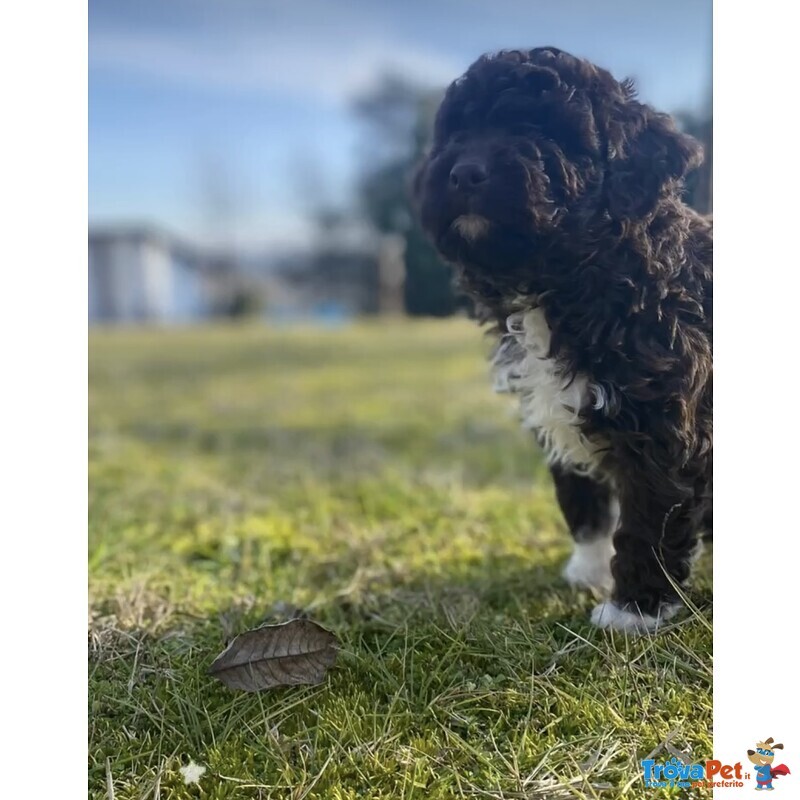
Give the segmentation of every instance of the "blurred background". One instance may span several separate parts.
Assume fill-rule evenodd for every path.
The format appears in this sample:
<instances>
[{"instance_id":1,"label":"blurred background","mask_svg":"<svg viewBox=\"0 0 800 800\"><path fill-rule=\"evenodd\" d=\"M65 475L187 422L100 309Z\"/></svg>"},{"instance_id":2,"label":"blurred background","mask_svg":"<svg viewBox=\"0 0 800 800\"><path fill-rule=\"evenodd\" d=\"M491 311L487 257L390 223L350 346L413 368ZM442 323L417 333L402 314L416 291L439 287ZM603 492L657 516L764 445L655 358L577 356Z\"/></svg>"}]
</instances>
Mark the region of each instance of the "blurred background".
<instances>
[{"instance_id":1,"label":"blurred background","mask_svg":"<svg viewBox=\"0 0 800 800\"><path fill-rule=\"evenodd\" d=\"M464 304L452 291L448 272L421 236L410 215L406 195L406 172L423 149L442 90L484 51L552 44L607 67L618 77L635 77L642 99L677 115L682 126L706 144L706 164L689 178L688 200L703 212L712 210L711 0L642 3L635 0L492 0L469 0L197 0L89 0L89 323L187 324L215 318L258 318L274 322L340 322L367 315L383 314L442 317L458 313Z\"/></svg>"}]
</instances>

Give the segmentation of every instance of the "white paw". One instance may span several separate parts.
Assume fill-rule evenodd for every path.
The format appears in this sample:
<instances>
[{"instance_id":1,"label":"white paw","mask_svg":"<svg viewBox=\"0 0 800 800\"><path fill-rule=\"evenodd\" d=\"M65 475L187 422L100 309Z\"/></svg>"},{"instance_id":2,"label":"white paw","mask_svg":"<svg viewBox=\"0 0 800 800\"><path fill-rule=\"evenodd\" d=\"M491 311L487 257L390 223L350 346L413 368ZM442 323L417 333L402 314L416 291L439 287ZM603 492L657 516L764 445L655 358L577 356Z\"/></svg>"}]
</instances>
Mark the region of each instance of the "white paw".
<instances>
[{"instance_id":1,"label":"white paw","mask_svg":"<svg viewBox=\"0 0 800 800\"><path fill-rule=\"evenodd\" d=\"M565 580L572 586L591 588L609 592L613 585L610 564L614 551L613 544L610 537L600 537L591 541L575 543L575 548L562 573Z\"/></svg>"},{"instance_id":2,"label":"white paw","mask_svg":"<svg viewBox=\"0 0 800 800\"><path fill-rule=\"evenodd\" d=\"M591 623L600 628L623 631L635 634L640 634L656 630L660 625L674 616L681 608L680 604L671 604L662 606L656 616L646 615L625 608L621 608L611 601L600 603L591 613Z\"/></svg>"}]
</instances>

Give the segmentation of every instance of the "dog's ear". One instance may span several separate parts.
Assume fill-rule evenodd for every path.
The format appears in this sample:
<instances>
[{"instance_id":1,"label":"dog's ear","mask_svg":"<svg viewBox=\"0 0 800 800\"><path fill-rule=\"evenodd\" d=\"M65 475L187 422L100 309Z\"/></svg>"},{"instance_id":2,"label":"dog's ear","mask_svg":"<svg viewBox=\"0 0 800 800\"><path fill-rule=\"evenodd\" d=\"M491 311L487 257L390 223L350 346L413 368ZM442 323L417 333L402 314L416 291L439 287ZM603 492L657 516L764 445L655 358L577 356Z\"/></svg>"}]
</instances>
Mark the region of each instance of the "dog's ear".
<instances>
[{"instance_id":1,"label":"dog's ear","mask_svg":"<svg viewBox=\"0 0 800 800\"><path fill-rule=\"evenodd\" d=\"M644 123L637 134L627 140L610 155L606 179L608 207L611 216L616 219L636 219L647 215L655 208L666 185L682 180L687 173L701 164L703 159L702 145L692 137L680 132L669 115L652 112L649 108L645 114Z\"/></svg>"}]
</instances>

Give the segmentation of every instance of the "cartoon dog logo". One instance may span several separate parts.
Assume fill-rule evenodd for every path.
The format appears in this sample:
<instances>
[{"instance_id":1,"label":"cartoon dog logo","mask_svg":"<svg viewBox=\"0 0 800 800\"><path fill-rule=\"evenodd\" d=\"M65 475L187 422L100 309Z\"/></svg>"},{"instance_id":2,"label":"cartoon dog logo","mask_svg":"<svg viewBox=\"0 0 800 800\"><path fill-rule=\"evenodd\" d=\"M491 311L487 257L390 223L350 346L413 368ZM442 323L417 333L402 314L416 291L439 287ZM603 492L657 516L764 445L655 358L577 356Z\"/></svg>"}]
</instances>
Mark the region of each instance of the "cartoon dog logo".
<instances>
[{"instance_id":1,"label":"cartoon dog logo","mask_svg":"<svg viewBox=\"0 0 800 800\"><path fill-rule=\"evenodd\" d=\"M747 750L748 759L754 764L757 778L756 790L773 790L772 779L790 774L789 768L784 764L772 767L775 755L775 750L783 750L785 746L781 743L774 744L774 739L771 737L762 742L757 742L756 750Z\"/></svg>"}]
</instances>

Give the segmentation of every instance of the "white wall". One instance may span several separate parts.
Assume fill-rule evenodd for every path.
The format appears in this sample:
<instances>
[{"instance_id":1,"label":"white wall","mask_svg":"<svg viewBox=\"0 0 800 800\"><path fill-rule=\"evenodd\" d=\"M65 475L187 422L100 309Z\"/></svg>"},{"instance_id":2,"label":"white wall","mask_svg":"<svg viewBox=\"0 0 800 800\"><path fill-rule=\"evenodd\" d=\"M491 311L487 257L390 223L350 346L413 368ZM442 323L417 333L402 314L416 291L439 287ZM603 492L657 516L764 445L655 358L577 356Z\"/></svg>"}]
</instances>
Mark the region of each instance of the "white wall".
<instances>
[{"instance_id":1,"label":"white wall","mask_svg":"<svg viewBox=\"0 0 800 800\"><path fill-rule=\"evenodd\" d=\"M187 322L207 317L211 304L203 275L193 267L176 257L168 244L157 240L138 240L121 238L92 243L89 249L89 322L156 322L165 324Z\"/></svg>"},{"instance_id":2,"label":"white wall","mask_svg":"<svg viewBox=\"0 0 800 800\"><path fill-rule=\"evenodd\" d=\"M187 322L207 317L210 312L210 299L209 290L202 275L179 258L173 258L171 264L172 298L171 316L175 322Z\"/></svg>"}]
</instances>

